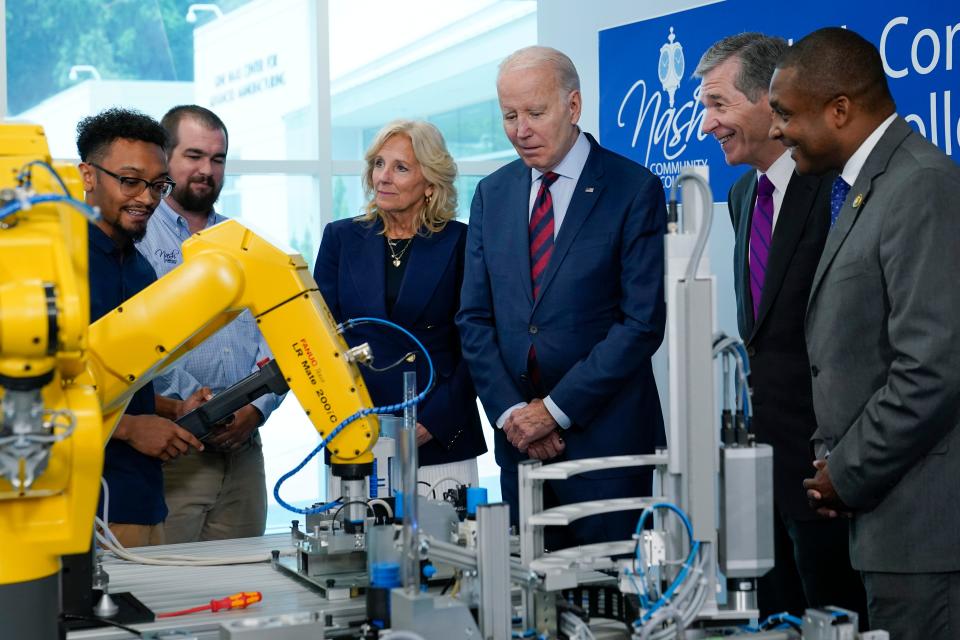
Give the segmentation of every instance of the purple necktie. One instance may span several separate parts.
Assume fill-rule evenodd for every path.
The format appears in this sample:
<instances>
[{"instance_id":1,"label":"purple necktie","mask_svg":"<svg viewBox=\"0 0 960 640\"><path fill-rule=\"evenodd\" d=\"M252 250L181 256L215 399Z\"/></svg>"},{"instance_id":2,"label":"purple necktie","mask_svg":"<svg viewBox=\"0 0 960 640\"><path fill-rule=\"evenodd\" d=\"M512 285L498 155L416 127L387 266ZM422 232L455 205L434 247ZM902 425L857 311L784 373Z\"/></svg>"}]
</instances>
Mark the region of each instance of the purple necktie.
<instances>
[{"instance_id":1,"label":"purple necktie","mask_svg":"<svg viewBox=\"0 0 960 640\"><path fill-rule=\"evenodd\" d=\"M756 320L761 299L773 231L773 215L774 209L773 196L774 186L765 174L760 176L757 189L757 198L751 222L750 249L750 267L751 289L754 316Z\"/></svg>"}]
</instances>

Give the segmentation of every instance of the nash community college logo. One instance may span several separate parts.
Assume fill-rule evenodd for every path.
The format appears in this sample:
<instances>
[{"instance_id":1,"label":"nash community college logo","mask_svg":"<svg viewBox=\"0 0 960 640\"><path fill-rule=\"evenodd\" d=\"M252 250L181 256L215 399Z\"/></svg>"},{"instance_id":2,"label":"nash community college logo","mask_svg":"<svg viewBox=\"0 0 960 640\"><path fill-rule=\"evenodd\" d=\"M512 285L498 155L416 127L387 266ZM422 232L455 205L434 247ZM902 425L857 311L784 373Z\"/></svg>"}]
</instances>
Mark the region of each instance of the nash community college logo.
<instances>
[{"instance_id":1,"label":"nash community college logo","mask_svg":"<svg viewBox=\"0 0 960 640\"><path fill-rule=\"evenodd\" d=\"M651 84L649 94L646 80L640 79L633 83L622 99L617 114L617 128L625 128L630 120L635 124L629 146L634 150L632 157L648 168L662 180L665 188L669 188L683 167L690 165L707 165L706 158L688 159L677 159L685 152L692 137L696 134L698 141L706 138L699 131L704 115L699 101L700 85L698 81L688 80L687 86L693 84L694 88L688 99L678 104L682 97L681 87L684 79L685 59L683 48L671 25L666 42L659 48L659 60L656 68L662 91L654 91Z\"/></svg>"},{"instance_id":2,"label":"nash community college logo","mask_svg":"<svg viewBox=\"0 0 960 640\"><path fill-rule=\"evenodd\" d=\"M664 91L668 92L670 108L674 106L674 95L682 80L685 67L683 48L679 42L675 42L674 28L670 27L667 43L663 44L660 49L660 57L658 67L658 76Z\"/></svg>"}]
</instances>

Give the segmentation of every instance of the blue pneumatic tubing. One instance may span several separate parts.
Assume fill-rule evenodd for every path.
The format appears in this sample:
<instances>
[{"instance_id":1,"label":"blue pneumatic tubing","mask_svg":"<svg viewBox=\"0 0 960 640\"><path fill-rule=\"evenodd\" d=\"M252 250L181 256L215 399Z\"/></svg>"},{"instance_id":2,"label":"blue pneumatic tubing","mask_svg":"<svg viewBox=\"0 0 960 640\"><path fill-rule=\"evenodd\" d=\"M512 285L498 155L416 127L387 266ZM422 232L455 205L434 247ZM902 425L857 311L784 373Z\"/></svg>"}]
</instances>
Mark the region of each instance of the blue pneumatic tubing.
<instances>
[{"instance_id":1,"label":"blue pneumatic tubing","mask_svg":"<svg viewBox=\"0 0 960 640\"><path fill-rule=\"evenodd\" d=\"M341 333L359 324L370 323L383 325L396 330L407 336L425 356L430 371L428 382L424 390L412 399L394 404L366 409L356 412L339 423L297 466L280 477L275 485L273 492L274 497L278 504L289 511L304 515L309 515L327 511L339 505L339 502L332 502L310 509L303 509L290 505L280 497L280 488L285 481L296 474L349 424L362 417L374 413L392 413L420 403L432 389L435 377L435 372L431 357L422 343L410 332L399 325L384 319L369 317L361 317L347 320L337 327Z\"/></svg>"},{"instance_id":2,"label":"blue pneumatic tubing","mask_svg":"<svg viewBox=\"0 0 960 640\"><path fill-rule=\"evenodd\" d=\"M92 221L96 221L100 218L99 214L87 204L67 196L55 194L43 194L33 196L28 199L29 204L40 204L46 202L63 202L75 208ZM13 201L0 209L0 220L12 215L23 208L20 201Z\"/></svg>"}]
</instances>

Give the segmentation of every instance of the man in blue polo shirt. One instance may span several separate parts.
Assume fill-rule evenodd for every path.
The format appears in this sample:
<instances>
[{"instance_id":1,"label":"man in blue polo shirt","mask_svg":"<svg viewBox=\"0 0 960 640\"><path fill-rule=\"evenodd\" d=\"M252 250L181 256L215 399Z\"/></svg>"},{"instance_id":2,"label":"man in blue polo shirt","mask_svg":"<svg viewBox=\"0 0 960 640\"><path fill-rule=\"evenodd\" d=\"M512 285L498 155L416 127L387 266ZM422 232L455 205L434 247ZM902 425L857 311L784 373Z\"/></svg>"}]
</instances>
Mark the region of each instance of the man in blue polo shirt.
<instances>
[{"instance_id":1,"label":"man in blue polo shirt","mask_svg":"<svg viewBox=\"0 0 960 640\"><path fill-rule=\"evenodd\" d=\"M147 222L163 196L167 195L174 185L168 174L164 148L166 135L159 123L140 112L118 109L109 109L79 122L77 144L81 162L79 166L87 204L98 207L102 217L96 224L89 225L90 318L92 323L154 282L156 277L153 267L134 249L134 242L145 234ZM147 384L134 395L106 447L104 473L110 492L108 520L111 529L124 546L131 547L163 543L162 525L167 513L163 492L161 463L185 454L191 447L202 451L203 446L194 436L171 421L157 415L157 401L152 384ZM193 397L177 405L172 411L182 414L198 404L210 390L202 390ZM159 399L161 403L176 403L180 401Z\"/></svg>"}]
</instances>

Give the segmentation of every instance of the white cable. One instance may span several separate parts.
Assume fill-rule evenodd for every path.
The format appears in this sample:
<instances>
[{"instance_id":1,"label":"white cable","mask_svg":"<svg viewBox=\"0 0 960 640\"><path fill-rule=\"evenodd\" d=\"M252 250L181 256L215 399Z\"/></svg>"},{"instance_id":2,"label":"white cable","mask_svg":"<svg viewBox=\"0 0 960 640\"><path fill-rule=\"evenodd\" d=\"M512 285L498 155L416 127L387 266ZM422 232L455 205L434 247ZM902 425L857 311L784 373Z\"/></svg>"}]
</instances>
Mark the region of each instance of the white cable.
<instances>
[{"instance_id":1,"label":"white cable","mask_svg":"<svg viewBox=\"0 0 960 640\"><path fill-rule=\"evenodd\" d=\"M562 613L560 621L561 631L572 640L595 640L595 636L587 623L571 612L567 611Z\"/></svg>"},{"instance_id":2,"label":"white cable","mask_svg":"<svg viewBox=\"0 0 960 640\"><path fill-rule=\"evenodd\" d=\"M682 638L686 636L683 633L683 619L681 613L675 608L671 606L666 606L659 610L643 625L640 636L640 640L650 640L653 632L662 624L672 618L677 633L677 637Z\"/></svg>"},{"instance_id":3,"label":"white cable","mask_svg":"<svg viewBox=\"0 0 960 640\"><path fill-rule=\"evenodd\" d=\"M387 502L378 498L374 498L367 501L367 505L377 505L381 506L385 508L388 514L389 519L394 519L394 514L393 510Z\"/></svg>"},{"instance_id":4,"label":"white cable","mask_svg":"<svg viewBox=\"0 0 960 640\"><path fill-rule=\"evenodd\" d=\"M696 597L692 606L682 612L683 628L687 627L693 622L706 600L706 595L705 580L704 583L696 592ZM651 640L666 640L677 636L677 629L675 625L669 626L651 635Z\"/></svg>"},{"instance_id":5,"label":"white cable","mask_svg":"<svg viewBox=\"0 0 960 640\"><path fill-rule=\"evenodd\" d=\"M738 388L736 402L739 410L743 405L745 395L746 401L746 413L752 417L753 413L752 408L752 400L749 393L743 395L742 390L749 387L749 382L745 370L744 355L738 347L744 344L740 340L727 336L721 332L714 335L714 341L713 354L715 358L719 353L727 352L732 354L735 359L738 381L741 386Z\"/></svg>"},{"instance_id":6,"label":"white cable","mask_svg":"<svg viewBox=\"0 0 960 640\"><path fill-rule=\"evenodd\" d=\"M697 236L692 254L688 263L684 280L688 282L695 280L700 261L704 252L712 223L713 215L713 198L712 191L707 180L689 168L685 168L672 183L669 201L676 204L677 198L677 190L682 182L689 180L696 184L704 201L704 212L697 229ZM683 213L683 227L685 232L688 224L687 211Z\"/></svg>"},{"instance_id":7,"label":"white cable","mask_svg":"<svg viewBox=\"0 0 960 640\"><path fill-rule=\"evenodd\" d=\"M671 604L675 608L680 610L682 618L682 624L684 628L690 625L695 619L706 601L707 595L707 581L703 576L703 570L708 561L706 557L702 556L691 574L699 577L689 582L685 580L685 584ZM678 633L676 623L654 632L650 636L651 640L667 640L672 637L676 637ZM680 606L686 601L689 595L693 597L690 606Z\"/></svg>"},{"instance_id":8,"label":"white cable","mask_svg":"<svg viewBox=\"0 0 960 640\"><path fill-rule=\"evenodd\" d=\"M635 625L632 636L637 639L642 638L646 640L666 640L672 637L682 637L683 629L693 621L705 602L706 581L703 577L704 569L707 559L702 553L673 597L663 609L672 609L679 613L679 618L672 615L661 615L661 609L654 613L648 621L639 626ZM673 618L675 622L660 629L655 629L669 618ZM690 599L690 606L685 604Z\"/></svg>"},{"instance_id":9,"label":"white cable","mask_svg":"<svg viewBox=\"0 0 960 640\"><path fill-rule=\"evenodd\" d=\"M217 558L182 555L165 555L150 557L135 554L126 549L119 541L103 520L96 518L96 524L100 526L103 531L96 531L96 537L102 546L119 558L127 561L145 565L162 566L213 566L262 563L271 561L271 555L260 555L221 557ZM292 555L294 551L288 551L280 555Z\"/></svg>"},{"instance_id":10,"label":"white cable","mask_svg":"<svg viewBox=\"0 0 960 640\"><path fill-rule=\"evenodd\" d=\"M103 517L102 521L105 523L109 523L109 487L104 476L101 476L100 480L103 494Z\"/></svg>"},{"instance_id":11,"label":"white cable","mask_svg":"<svg viewBox=\"0 0 960 640\"><path fill-rule=\"evenodd\" d=\"M745 369L743 355L739 349L733 349L733 352L736 358L738 376L740 379L742 385L742 389L749 389L749 384ZM746 407L745 407L747 415L753 417L752 400L749 393L744 394L740 394L741 400L744 396L746 400Z\"/></svg>"},{"instance_id":12,"label":"white cable","mask_svg":"<svg viewBox=\"0 0 960 640\"><path fill-rule=\"evenodd\" d=\"M730 365L728 356L725 352L721 360L722 376L722 408L725 412L730 410L729 399L730 377Z\"/></svg>"}]
</instances>

